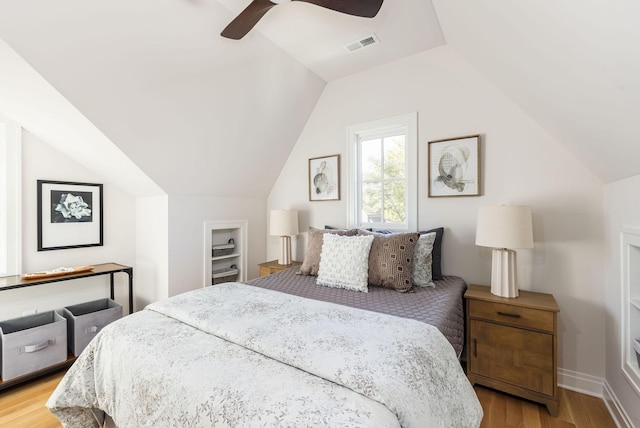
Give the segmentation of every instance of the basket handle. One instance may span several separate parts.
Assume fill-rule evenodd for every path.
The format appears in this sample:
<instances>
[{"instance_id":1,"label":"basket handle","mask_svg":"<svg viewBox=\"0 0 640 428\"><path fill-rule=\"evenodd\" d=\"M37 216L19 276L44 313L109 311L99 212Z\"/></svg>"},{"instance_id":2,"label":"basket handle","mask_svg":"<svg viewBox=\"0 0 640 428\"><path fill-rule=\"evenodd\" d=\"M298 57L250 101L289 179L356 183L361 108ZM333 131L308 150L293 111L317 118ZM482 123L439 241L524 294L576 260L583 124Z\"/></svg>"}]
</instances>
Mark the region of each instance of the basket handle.
<instances>
[{"instance_id":1,"label":"basket handle","mask_svg":"<svg viewBox=\"0 0 640 428\"><path fill-rule=\"evenodd\" d=\"M30 345L25 345L24 350L25 353L31 353L39 351L46 348L51 344L55 343L55 341L46 339L46 340Z\"/></svg>"},{"instance_id":2,"label":"basket handle","mask_svg":"<svg viewBox=\"0 0 640 428\"><path fill-rule=\"evenodd\" d=\"M87 334L96 333L100 331L104 326L99 326L95 325L93 326L87 327L84 332Z\"/></svg>"}]
</instances>

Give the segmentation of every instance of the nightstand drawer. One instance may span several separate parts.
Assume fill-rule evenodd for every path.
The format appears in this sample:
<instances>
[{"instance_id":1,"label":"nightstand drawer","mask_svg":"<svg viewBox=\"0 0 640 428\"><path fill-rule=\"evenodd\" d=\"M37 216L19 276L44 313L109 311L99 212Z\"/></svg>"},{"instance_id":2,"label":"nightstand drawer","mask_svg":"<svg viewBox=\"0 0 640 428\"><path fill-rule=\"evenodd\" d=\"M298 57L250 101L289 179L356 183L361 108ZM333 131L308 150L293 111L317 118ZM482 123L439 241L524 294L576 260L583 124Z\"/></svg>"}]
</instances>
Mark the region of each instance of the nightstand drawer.
<instances>
[{"instance_id":1,"label":"nightstand drawer","mask_svg":"<svg viewBox=\"0 0 640 428\"><path fill-rule=\"evenodd\" d=\"M554 312L506 304L476 300L469 300L469 317L493 321L516 326L527 327L550 332L554 332Z\"/></svg>"}]
</instances>

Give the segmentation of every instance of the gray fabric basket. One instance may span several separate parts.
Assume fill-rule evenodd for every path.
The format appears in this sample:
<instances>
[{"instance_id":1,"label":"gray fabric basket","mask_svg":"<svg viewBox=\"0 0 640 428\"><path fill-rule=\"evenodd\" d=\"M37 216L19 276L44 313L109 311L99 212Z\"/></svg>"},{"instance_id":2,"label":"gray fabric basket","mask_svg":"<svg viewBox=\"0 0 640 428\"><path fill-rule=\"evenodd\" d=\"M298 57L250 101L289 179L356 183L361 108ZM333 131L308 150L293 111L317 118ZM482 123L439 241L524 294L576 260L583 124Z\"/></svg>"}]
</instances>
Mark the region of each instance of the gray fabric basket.
<instances>
[{"instance_id":1,"label":"gray fabric basket","mask_svg":"<svg viewBox=\"0 0 640 428\"><path fill-rule=\"evenodd\" d=\"M75 356L79 356L84 349L100 330L110 323L122 317L122 306L110 299L106 298L93 301L65 307L62 313L67 320L67 332L69 348Z\"/></svg>"},{"instance_id":2,"label":"gray fabric basket","mask_svg":"<svg viewBox=\"0 0 640 428\"><path fill-rule=\"evenodd\" d=\"M232 282L236 280L238 275L239 271L236 267L236 265L233 265L229 268L225 268L214 270L212 270L212 285L215 285L226 282Z\"/></svg>"},{"instance_id":3,"label":"gray fabric basket","mask_svg":"<svg viewBox=\"0 0 640 428\"><path fill-rule=\"evenodd\" d=\"M4 382L67 360L67 337L66 320L53 310L46 312L8 320L0 321L1 350L0 355L0 376Z\"/></svg>"},{"instance_id":4,"label":"gray fabric basket","mask_svg":"<svg viewBox=\"0 0 640 428\"><path fill-rule=\"evenodd\" d=\"M233 239L229 239L228 243L227 244L215 245L212 246L212 256L215 257L230 255L232 254L235 248L235 244Z\"/></svg>"}]
</instances>

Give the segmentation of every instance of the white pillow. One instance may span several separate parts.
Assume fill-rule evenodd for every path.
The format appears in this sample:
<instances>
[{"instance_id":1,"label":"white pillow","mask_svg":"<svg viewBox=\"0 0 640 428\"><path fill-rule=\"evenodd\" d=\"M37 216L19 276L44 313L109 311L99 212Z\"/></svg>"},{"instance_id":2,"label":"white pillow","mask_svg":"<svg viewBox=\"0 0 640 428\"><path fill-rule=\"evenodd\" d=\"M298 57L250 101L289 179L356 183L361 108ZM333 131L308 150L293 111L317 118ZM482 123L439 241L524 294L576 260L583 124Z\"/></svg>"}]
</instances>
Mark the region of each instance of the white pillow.
<instances>
[{"instance_id":1,"label":"white pillow","mask_svg":"<svg viewBox=\"0 0 640 428\"><path fill-rule=\"evenodd\" d=\"M335 288L340 288L357 291L368 292L368 276L369 254L374 237L373 235L365 236L344 236L326 233L323 236L323 242L318 271L317 284Z\"/></svg>"},{"instance_id":2,"label":"white pillow","mask_svg":"<svg viewBox=\"0 0 640 428\"><path fill-rule=\"evenodd\" d=\"M435 287L432 278L432 251L436 236L436 232L430 232L432 233L421 234L414 248L413 259L413 270L412 279L414 285L424 287Z\"/></svg>"}]
</instances>

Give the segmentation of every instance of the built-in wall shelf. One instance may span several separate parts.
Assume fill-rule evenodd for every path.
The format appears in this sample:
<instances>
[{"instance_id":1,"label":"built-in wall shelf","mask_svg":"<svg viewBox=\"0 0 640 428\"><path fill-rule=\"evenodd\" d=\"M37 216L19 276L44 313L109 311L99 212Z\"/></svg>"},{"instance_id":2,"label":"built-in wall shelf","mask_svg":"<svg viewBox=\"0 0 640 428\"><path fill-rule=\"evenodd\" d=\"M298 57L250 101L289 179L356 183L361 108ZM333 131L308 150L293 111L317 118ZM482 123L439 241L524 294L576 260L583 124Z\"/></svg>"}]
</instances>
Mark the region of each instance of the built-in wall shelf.
<instances>
[{"instance_id":1,"label":"built-in wall shelf","mask_svg":"<svg viewBox=\"0 0 640 428\"><path fill-rule=\"evenodd\" d=\"M206 221L204 227L204 286L210 286L221 282L234 281L244 282L246 278L247 264L247 231L248 223L245 219L236 221ZM225 275L226 271L230 275Z\"/></svg>"},{"instance_id":2,"label":"built-in wall shelf","mask_svg":"<svg viewBox=\"0 0 640 428\"><path fill-rule=\"evenodd\" d=\"M622 311L622 336L621 340L622 346L622 371L638 395L640 395L640 360L637 356L634 346L634 339L640 339L640 229L624 228L621 233Z\"/></svg>"}]
</instances>

